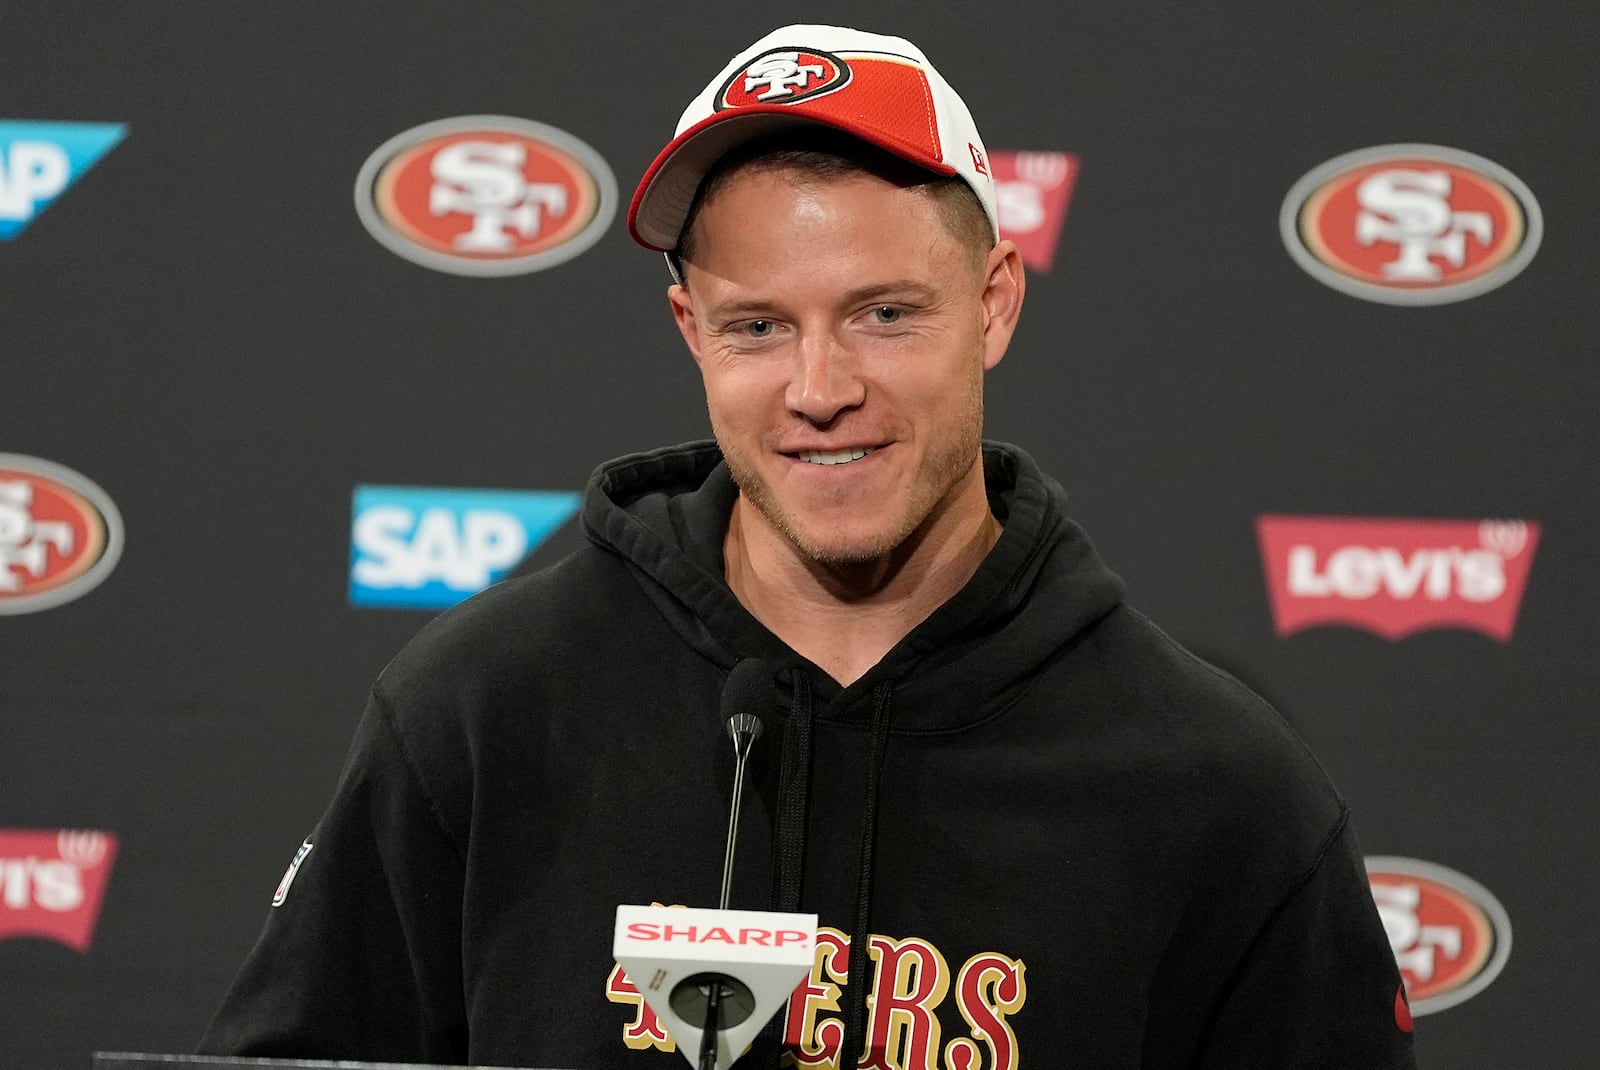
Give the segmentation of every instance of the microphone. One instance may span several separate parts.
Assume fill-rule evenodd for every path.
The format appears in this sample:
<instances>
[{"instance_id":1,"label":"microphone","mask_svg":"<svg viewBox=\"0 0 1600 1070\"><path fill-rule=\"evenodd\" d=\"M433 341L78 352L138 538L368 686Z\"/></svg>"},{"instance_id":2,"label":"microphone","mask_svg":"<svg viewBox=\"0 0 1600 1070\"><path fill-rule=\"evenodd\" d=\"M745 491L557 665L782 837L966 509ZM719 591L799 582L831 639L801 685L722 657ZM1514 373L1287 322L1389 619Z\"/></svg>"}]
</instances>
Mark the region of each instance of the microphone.
<instances>
[{"instance_id":1,"label":"microphone","mask_svg":"<svg viewBox=\"0 0 1600 1070\"><path fill-rule=\"evenodd\" d=\"M612 953L695 1070L726 1070L808 974L814 961L817 915L728 909L746 765L764 727L763 716L778 704L770 673L763 661L752 658L737 663L724 686L719 709L734 749L735 769L718 909L618 906Z\"/></svg>"},{"instance_id":2,"label":"microphone","mask_svg":"<svg viewBox=\"0 0 1600 1070\"><path fill-rule=\"evenodd\" d=\"M735 751L735 767L719 903L720 911L729 909L732 878L746 764L756 741L760 739L764 724L760 711L770 711L776 703L776 694L769 671L760 659L749 658L739 661L730 673L722 694L721 709ZM687 979L682 985L695 985L706 990L706 1005L697 1070L717 1070L717 1036L722 1025L721 1002L724 997L742 997L748 995L728 983L733 979L707 975Z\"/></svg>"},{"instance_id":3,"label":"microphone","mask_svg":"<svg viewBox=\"0 0 1600 1070\"><path fill-rule=\"evenodd\" d=\"M764 728L762 712L769 712L776 704L776 691L766 665L760 659L748 658L737 663L725 684L721 700L721 712L735 752L735 771L730 808L719 908L728 910L746 763Z\"/></svg>"}]
</instances>

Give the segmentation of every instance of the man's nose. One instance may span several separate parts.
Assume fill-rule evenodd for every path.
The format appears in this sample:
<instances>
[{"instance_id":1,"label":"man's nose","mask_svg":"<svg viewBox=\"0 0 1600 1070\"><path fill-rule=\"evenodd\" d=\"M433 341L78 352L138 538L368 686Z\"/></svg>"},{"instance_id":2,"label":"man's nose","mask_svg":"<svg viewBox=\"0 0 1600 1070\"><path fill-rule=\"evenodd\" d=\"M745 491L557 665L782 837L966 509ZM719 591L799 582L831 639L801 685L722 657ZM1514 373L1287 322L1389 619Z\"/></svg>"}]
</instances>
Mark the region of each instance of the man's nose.
<instances>
[{"instance_id":1,"label":"man's nose","mask_svg":"<svg viewBox=\"0 0 1600 1070\"><path fill-rule=\"evenodd\" d=\"M813 334L802 338L796 346L795 366L790 379L786 400L790 409L814 423L826 423L844 411L861 405L865 396L865 385L860 375L856 358L830 334Z\"/></svg>"}]
</instances>

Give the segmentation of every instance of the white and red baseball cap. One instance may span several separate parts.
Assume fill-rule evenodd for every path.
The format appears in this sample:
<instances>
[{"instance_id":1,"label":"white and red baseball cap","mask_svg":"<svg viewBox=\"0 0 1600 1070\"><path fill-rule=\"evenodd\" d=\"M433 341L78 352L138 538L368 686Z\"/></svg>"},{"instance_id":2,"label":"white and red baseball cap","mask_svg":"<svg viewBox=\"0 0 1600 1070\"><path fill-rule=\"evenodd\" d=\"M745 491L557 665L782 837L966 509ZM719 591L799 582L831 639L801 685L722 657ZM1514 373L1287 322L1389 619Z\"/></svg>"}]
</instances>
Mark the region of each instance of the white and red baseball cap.
<instances>
[{"instance_id":1,"label":"white and red baseball cap","mask_svg":"<svg viewBox=\"0 0 1600 1070\"><path fill-rule=\"evenodd\" d=\"M676 247L699 183L720 158L740 144L781 128L809 124L827 126L846 132L932 172L962 178L978 197L999 240L995 193L986 151L967 106L915 45L904 39L833 26L793 25L774 30L737 55L688 106L678 122L676 135L650 165L633 196L628 219L629 234L645 247L668 253Z\"/></svg>"}]
</instances>

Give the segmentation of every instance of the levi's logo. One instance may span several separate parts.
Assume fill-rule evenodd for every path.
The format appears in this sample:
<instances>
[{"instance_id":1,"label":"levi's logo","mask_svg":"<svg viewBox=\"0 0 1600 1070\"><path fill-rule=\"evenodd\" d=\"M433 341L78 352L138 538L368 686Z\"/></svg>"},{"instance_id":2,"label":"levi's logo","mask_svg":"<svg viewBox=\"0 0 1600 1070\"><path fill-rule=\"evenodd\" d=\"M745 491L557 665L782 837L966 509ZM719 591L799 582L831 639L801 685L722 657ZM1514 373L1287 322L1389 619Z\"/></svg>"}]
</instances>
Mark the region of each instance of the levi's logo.
<instances>
[{"instance_id":1,"label":"levi's logo","mask_svg":"<svg viewBox=\"0 0 1600 1070\"><path fill-rule=\"evenodd\" d=\"M843 60L829 53L806 49L776 49L768 51L732 75L719 92L713 104L716 110L766 104L791 104L843 88L851 79L850 67Z\"/></svg>"},{"instance_id":2,"label":"levi's logo","mask_svg":"<svg viewBox=\"0 0 1600 1070\"><path fill-rule=\"evenodd\" d=\"M32 937L56 941L82 953L90 948L117 845L117 838L108 832L72 830L0 830L0 939Z\"/></svg>"},{"instance_id":3,"label":"levi's logo","mask_svg":"<svg viewBox=\"0 0 1600 1070\"><path fill-rule=\"evenodd\" d=\"M1013 239L1026 266L1042 272L1051 270L1080 166L1078 156L1056 151L991 151L988 160L994 180L1001 238Z\"/></svg>"},{"instance_id":4,"label":"levi's logo","mask_svg":"<svg viewBox=\"0 0 1600 1070\"><path fill-rule=\"evenodd\" d=\"M1261 516L1257 526L1276 632L1282 637L1315 626L1340 624L1367 629L1392 641L1431 628L1454 627L1478 631L1501 642L1509 643L1539 536L1539 524L1521 520L1419 520L1330 517Z\"/></svg>"}]
</instances>

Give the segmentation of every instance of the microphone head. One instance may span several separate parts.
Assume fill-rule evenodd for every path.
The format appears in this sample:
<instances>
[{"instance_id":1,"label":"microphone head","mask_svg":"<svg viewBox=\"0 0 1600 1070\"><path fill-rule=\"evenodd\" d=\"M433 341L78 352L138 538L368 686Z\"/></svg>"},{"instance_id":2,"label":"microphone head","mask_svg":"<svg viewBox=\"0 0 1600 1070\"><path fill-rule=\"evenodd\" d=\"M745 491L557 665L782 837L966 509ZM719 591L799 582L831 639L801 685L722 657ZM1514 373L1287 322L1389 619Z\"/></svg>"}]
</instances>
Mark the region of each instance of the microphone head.
<instances>
[{"instance_id":1,"label":"microphone head","mask_svg":"<svg viewBox=\"0 0 1600 1070\"><path fill-rule=\"evenodd\" d=\"M777 695L770 671L761 659L749 658L739 661L730 673L721 697L721 712L737 748L746 748L763 734L764 718L777 704Z\"/></svg>"},{"instance_id":2,"label":"microphone head","mask_svg":"<svg viewBox=\"0 0 1600 1070\"><path fill-rule=\"evenodd\" d=\"M746 713L734 714L727 721L727 729L730 735L737 741L741 735L748 735L752 742L761 737L764 726L762 721L757 715Z\"/></svg>"}]
</instances>

